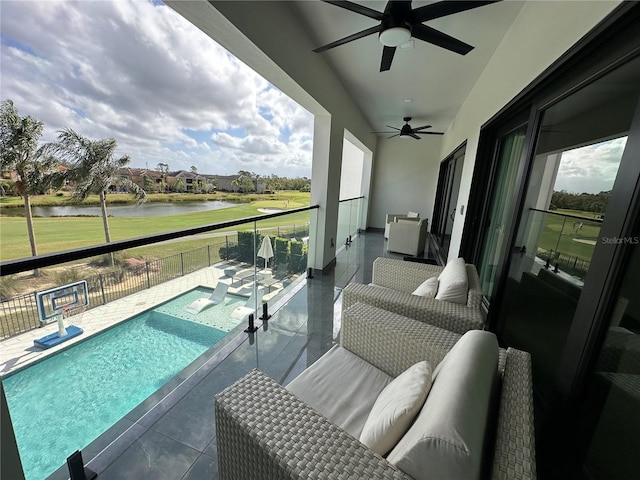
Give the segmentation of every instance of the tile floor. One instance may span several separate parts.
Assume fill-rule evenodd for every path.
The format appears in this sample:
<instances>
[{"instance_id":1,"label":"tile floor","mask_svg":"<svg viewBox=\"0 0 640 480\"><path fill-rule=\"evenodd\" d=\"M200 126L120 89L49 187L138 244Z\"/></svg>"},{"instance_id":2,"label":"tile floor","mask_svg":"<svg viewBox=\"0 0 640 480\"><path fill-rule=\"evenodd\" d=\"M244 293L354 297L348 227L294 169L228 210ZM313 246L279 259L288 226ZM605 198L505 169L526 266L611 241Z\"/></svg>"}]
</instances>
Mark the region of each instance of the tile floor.
<instances>
[{"instance_id":1,"label":"tile floor","mask_svg":"<svg viewBox=\"0 0 640 480\"><path fill-rule=\"evenodd\" d=\"M97 472L102 480L152 479L157 480L218 479L213 396L255 367L281 383L286 384L328 350L335 342L339 333L340 291L351 280L366 283L371 281L372 261L379 256L389 256L384 249L384 239L381 232L362 234L354 239L352 246L339 252L334 268L292 286L290 294L282 299L280 308L266 324L256 323L261 328L254 334L243 333L229 340L214 353L207 352L82 451L88 467ZM154 303L147 292L134 302L142 311ZM183 291L193 287L184 277L169 287L174 291ZM49 479L67 479L69 474L65 466L61 466Z\"/></svg>"}]
</instances>

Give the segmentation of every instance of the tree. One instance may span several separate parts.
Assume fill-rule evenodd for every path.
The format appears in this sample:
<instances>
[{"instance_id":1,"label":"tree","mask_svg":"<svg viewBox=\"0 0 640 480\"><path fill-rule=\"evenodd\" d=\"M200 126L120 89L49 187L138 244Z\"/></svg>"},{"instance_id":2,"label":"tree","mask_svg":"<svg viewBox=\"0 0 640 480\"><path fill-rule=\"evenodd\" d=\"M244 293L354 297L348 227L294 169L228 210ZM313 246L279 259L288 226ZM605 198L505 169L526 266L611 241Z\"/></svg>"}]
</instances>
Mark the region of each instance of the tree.
<instances>
[{"instance_id":1,"label":"tree","mask_svg":"<svg viewBox=\"0 0 640 480\"><path fill-rule=\"evenodd\" d=\"M2 102L0 110L1 123L0 130L0 167L2 171L10 171L15 170L18 179L15 184L18 194L23 198L24 204L25 216L32 255L37 256L37 249L31 209L31 196L42 193L51 187L61 185L64 179L64 174L55 170L56 164L55 159L47 155L42 149L38 149L38 141L43 131L43 123L30 116L20 117L11 99Z\"/></svg>"},{"instance_id":2,"label":"tree","mask_svg":"<svg viewBox=\"0 0 640 480\"><path fill-rule=\"evenodd\" d=\"M145 192L153 192L155 189L155 184L153 180L146 174L142 175L143 184Z\"/></svg>"},{"instance_id":3,"label":"tree","mask_svg":"<svg viewBox=\"0 0 640 480\"><path fill-rule=\"evenodd\" d=\"M106 200L107 190L113 185L118 185L129 191L140 202L146 201L146 194L144 190L132 181L118 175L119 170L127 165L130 161L129 156L115 157L117 142L111 138L99 140L91 140L80 135L71 129L66 129L59 132L58 141L44 146L61 160L67 161L72 165L68 172L69 179L75 184L73 198L80 203L91 194L99 195L102 216L106 243L111 242L108 220Z\"/></svg>"},{"instance_id":4,"label":"tree","mask_svg":"<svg viewBox=\"0 0 640 480\"><path fill-rule=\"evenodd\" d=\"M195 166L191 166L190 169L191 173L196 174L198 173L198 168Z\"/></svg>"},{"instance_id":5,"label":"tree","mask_svg":"<svg viewBox=\"0 0 640 480\"><path fill-rule=\"evenodd\" d=\"M156 170L160 172L161 174L160 183L160 187L162 192L165 193L167 189L167 177L169 170L169 165L166 163L161 162L157 164Z\"/></svg>"}]
</instances>

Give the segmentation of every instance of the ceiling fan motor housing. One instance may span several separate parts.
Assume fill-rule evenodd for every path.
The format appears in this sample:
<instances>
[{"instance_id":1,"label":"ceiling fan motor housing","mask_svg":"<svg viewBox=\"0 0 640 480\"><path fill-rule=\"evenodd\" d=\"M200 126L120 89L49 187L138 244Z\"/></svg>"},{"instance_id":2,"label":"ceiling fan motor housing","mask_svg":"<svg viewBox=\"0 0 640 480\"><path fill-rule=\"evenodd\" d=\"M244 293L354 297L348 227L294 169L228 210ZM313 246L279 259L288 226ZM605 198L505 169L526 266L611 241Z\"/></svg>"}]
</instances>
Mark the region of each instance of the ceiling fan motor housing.
<instances>
[{"instance_id":1,"label":"ceiling fan motor housing","mask_svg":"<svg viewBox=\"0 0 640 480\"><path fill-rule=\"evenodd\" d=\"M391 1L386 4L383 18L381 22L381 30L379 34L379 42L386 46L396 47L410 40L412 35L412 22L410 21L411 11L411 1Z\"/></svg>"}]
</instances>

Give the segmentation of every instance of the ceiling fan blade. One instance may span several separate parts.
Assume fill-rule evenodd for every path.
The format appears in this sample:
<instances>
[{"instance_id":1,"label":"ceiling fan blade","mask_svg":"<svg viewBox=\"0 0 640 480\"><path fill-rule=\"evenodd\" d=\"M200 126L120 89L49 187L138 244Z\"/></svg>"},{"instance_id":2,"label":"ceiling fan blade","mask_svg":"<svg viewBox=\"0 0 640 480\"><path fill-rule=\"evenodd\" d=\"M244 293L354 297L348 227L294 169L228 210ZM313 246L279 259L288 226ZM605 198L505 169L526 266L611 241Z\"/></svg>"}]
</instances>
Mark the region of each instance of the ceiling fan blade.
<instances>
[{"instance_id":1,"label":"ceiling fan blade","mask_svg":"<svg viewBox=\"0 0 640 480\"><path fill-rule=\"evenodd\" d=\"M414 134L415 134L422 135L420 134L429 135L444 135L444 132L414 132Z\"/></svg>"},{"instance_id":2,"label":"ceiling fan blade","mask_svg":"<svg viewBox=\"0 0 640 480\"><path fill-rule=\"evenodd\" d=\"M388 139L393 138L399 136L400 136L400 134L396 134L394 135L393 135L389 137L386 138Z\"/></svg>"},{"instance_id":3,"label":"ceiling fan blade","mask_svg":"<svg viewBox=\"0 0 640 480\"><path fill-rule=\"evenodd\" d=\"M384 16L382 12L379 12L370 8L348 1L344 1L322 0L326 3L329 3L343 8L351 11L368 17L377 20L382 20Z\"/></svg>"},{"instance_id":4,"label":"ceiling fan blade","mask_svg":"<svg viewBox=\"0 0 640 480\"><path fill-rule=\"evenodd\" d=\"M385 46L383 50L382 59L381 61L380 72L387 71L391 68L391 64L396 50L396 47Z\"/></svg>"},{"instance_id":5,"label":"ceiling fan blade","mask_svg":"<svg viewBox=\"0 0 640 480\"><path fill-rule=\"evenodd\" d=\"M379 25L348 36L341 39L328 44L317 48L312 51L316 53L321 53L332 48L339 46L358 39L363 38L372 34L377 33L383 28Z\"/></svg>"},{"instance_id":6,"label":"ceiling fan blade","mask_svg":"<svg viewBox=\"0 0 640 480\"><path fill-rule=\"evenodd\" d=\"M389 128L393 128L392 129L400 131L402 129L389 125L385 125Z\"/></svg>"},{"instance_id":7,"label":"ceiling fan blade","mask_svg":"<svg viewBox=\"0 0 640 480\"><path fill-rule=\"evenodd\" d=\"M446 34L425 25L420 24L413 26L412 33L413 37L446 49L459 54L465 55L471 51L474 47Z\"/></svg>"},{"instance_id":8,"label":"ceiling fan blade","mask_svg":"<svg viewBox=\"0 0 640 480\"><path fill-rule=\"evenodd\" d=\"M420 140L422 138L417 135L413 133L412 133L408 135L416 139Z\"/></svg>"},{"instance_id":9,"label":"ceiling fan blade","mask_svg":"<svg viewBox=\"0 0 640 480\"><path fill-rule=\"evenodd\" d=\"M413 10L413 23L421 23L430 20L480 7L489 4L497 2L501 0L485 1L468 1L442 1L417 8Z\"/></svg>"},{"instance_id":10,"label":"ceiling fan blade","mask_svg":"<svg viewBox=\"0 0 640 480\"><path fill-rule=\"evenodd\" d=\"M419 127L411 129L415 132L416 132L423 129L430 128L433 126L431 125L426 125Z\"/></svg>"},{"instance_id":11,"label":"ceiling fan blade","mask_svg":"<svg viewBox=\"0 0 640 480\"><path fill-rule=\"evenodd\" d=\"M390 134L395 133L397 132L380 131L374 131L369 133L374 134Z\"/></svg>"}]
</instances>

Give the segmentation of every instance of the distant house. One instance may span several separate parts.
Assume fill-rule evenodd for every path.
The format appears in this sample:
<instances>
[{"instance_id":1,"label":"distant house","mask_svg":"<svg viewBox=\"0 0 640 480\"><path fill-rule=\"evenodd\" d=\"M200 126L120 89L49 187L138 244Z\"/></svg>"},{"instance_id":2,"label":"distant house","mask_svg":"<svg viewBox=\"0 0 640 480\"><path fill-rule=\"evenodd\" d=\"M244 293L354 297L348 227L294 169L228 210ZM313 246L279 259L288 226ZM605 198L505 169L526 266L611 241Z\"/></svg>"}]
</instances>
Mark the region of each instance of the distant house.
<instances>
[{"instance_id":1,"label":"distant house","mask_svg":"<svg viewBox=\"0 0 640 480\"><path fill-rule=\"evenodd\" d=\"M154 184L153 191L159 192L166 191L198 193L207 193L216 190L231 192L243 192L242 184L244 176L240 175L227 175L201 174L183 170L165 173L155 170L136 168L123 168L119 174L122 178L126 178L149 192L150 181ZM253 178L254 192L265 193L264 179L260 178ZM111 191L117 191L115 186Z\"/></svg>"},{"instance_id":2,"label":"distant house","mask_svg":"<svg viewBox=\"0 0 640 480\"><path fill-rule=\"evenodd\" d=\"M244 176L235 174L234 175L224 176L221 175L217 176L217 189L221 191L234 192L242 192L244 187L242 187ZM261 178L252 178L254 186L253 190L257 193L264 193L265 189L264 180Z\"/></svg>"}]
</instances>

